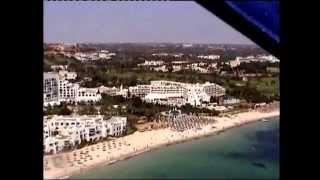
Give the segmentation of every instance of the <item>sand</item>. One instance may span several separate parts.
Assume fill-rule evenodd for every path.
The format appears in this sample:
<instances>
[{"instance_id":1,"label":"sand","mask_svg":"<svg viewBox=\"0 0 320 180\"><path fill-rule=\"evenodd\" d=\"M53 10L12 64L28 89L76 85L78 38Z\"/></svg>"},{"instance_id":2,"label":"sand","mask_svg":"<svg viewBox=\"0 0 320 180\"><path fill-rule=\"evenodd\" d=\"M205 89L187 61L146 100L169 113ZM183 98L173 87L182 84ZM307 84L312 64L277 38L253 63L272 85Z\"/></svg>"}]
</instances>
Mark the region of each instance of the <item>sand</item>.
<instances>
[{"instance_id":1,"label":"sand","mask_svg":"<svg viewBox=\"0 0 320 180\"><path fill-rule=\"evenodd\" d=\"M154 149L196 138L209 135L216 134L230 128L239 126L247 123L256 121L261 119L275 116L279 116L279 110L275 110L270 112L261 112L255 111L245 112L228 116L230 117L213 117L216 121L205 126L200 129L187 130L182 132L173 131L168 128L142 132L136 132L130 135L118 138L116 138L85 147L71 152L67 152L54 155L50 155L44 156L44 179L50 179L65 178L74 174L81 173L96 166L114 163L117 161L126 159L138 154Z\"/></svg>"}]
</instances>

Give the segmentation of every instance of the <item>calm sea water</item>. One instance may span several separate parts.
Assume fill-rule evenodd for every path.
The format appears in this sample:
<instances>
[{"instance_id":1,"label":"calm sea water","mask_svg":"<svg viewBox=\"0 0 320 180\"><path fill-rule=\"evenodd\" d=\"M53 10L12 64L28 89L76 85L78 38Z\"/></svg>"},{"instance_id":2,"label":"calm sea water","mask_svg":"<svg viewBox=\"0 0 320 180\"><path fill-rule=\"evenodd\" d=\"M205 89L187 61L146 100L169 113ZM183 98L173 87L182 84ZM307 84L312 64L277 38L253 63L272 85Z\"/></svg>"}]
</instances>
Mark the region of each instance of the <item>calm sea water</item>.
<instances>
[{"instance_id":1,"label":"calm sea water","mask_svg":"<svg viewBox=\"0 0 320 180\"><path fill-rule=\"evenodd\" d=\"M174 145L140 155L127 160L118 162L112 165L93 169L85 173L71 178L98 178L102 179L133 178L137 179L146 178L157 178L161 179L170 178L200 178L223 179L279 179L279 117L275 120L264 122L258 122L242 126L242 127L232 129L218 135L195 140L181 144Z\"/></svg>"}]
</instances>

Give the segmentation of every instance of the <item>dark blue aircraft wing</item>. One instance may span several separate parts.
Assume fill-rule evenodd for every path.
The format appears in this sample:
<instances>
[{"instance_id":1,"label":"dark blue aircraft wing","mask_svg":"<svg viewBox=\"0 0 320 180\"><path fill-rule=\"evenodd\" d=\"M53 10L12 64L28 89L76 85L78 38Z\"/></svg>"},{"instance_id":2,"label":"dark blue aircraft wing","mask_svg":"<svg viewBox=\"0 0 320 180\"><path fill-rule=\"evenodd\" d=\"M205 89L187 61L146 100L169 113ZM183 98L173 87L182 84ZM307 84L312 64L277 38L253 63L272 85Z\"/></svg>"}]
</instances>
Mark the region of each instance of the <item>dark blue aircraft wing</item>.
<instances>
[{"instance_id":1,"label":"dark blue aircraft wing","mask_svg":"<svg viewBox=\"0 0 320 180\"><path fill-rule=\"evenodd\" d=\"M279 0L261 1L228 1L230 0L222 1L202 1L198 1L198 3L219 17L227 23L245 35L250 39L272 54L279 58L280 54L279 50L280 48L280 32L279 23L280 19L279 10Z\"/></svg>"}]
</instances>

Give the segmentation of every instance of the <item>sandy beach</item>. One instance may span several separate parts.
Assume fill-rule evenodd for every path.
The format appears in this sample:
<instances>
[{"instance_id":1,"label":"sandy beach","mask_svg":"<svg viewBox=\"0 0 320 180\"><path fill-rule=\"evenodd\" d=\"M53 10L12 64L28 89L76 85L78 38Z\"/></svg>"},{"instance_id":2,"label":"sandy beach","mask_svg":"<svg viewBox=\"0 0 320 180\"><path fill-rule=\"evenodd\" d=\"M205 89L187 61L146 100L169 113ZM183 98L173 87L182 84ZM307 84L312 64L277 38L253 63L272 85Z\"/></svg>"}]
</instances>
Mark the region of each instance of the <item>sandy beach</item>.
<instances>
[{"instance_id":1,"label":"sandy beach","mask_svg":"<svg viewBox=\"0 0 320 180\"><path fill-rule=\"evenodd\" d=\"M213 117L216 121L205 126L200 129L192 129L181 132L173 131L168 128L142 132L137 132L123 137L111 139L97 144L84 147L71 152L67 152L54 155L50 155L44 156L44 179L50 179L65 178L74 174L81 173L93 167L113 163L117 161L126 159L141 153L168 145L177 143L196 138L211 135L225 130L231 128L239 126L265 118L279 116L279 110L272 111L266 112L253 111L230 115L227 117Z\"/></svg>"}]
</instances>

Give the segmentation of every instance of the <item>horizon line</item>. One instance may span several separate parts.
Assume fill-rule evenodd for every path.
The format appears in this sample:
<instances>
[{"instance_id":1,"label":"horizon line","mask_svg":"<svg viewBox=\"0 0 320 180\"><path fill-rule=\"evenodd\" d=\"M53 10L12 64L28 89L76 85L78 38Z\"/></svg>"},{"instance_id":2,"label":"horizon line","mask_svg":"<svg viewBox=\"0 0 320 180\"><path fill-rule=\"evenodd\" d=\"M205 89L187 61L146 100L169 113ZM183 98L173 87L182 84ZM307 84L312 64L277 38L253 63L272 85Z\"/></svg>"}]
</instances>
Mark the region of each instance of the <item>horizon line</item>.
<instances>
[{"instance_id":1,"label":"horizon line","mask_svg":"<svg viewBox=\"0 0 320 180\"><path fill-rule=\"evenodd\" d=\"M213 45L250 45L259 46L254 43L204 43L196 42L198 43L190 42L146 42L140 41L142 42L42 42L45 44L191 44L196 45L200 44Z\"/></svg>"}]
</instances>

